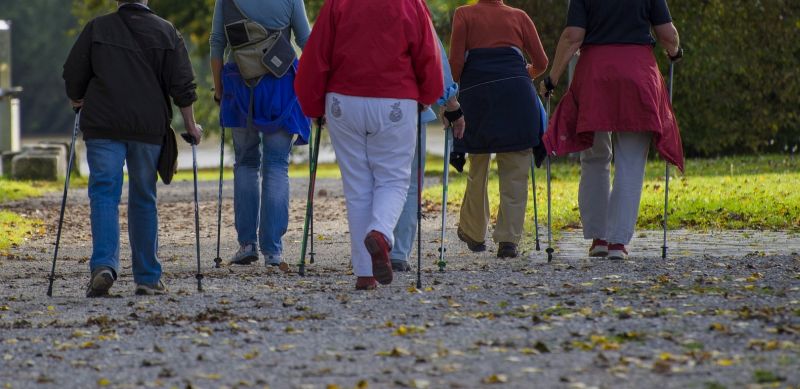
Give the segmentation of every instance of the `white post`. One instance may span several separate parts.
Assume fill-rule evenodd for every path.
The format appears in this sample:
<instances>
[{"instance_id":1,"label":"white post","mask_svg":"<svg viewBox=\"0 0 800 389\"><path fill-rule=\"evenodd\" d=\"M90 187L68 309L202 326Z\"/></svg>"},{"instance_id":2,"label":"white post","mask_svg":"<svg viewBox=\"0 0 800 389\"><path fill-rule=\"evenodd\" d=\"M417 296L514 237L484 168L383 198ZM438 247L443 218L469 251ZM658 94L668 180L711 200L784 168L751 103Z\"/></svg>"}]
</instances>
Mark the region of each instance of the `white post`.
<instances>
[{"instance_id":1,"label":"white post","mask_svg":"<svg viewBox=\"0 0 800 389\"><path fill-rule=\"evenodd\" d=\"M0 153L11 151L12 153L20 150L20 105L17 96L22 90L19 88L12 87L11 76L12 67L11 40L11 21L0 20Z\"/></svg>"}]
</instances>

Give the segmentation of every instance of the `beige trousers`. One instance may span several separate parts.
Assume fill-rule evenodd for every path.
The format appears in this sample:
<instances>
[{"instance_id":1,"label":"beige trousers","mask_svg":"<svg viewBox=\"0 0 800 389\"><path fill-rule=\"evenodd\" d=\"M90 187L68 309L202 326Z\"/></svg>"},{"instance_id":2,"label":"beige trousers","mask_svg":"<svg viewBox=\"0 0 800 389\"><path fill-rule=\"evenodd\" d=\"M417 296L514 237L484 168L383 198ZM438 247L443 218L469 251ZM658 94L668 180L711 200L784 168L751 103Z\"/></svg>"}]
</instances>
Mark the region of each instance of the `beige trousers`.
<instances>
[{"instance_id":1,"label":"beige trousers","mask_svg":"<svg viewBox=\"0 0 800 389\"><path fill-rule=\"evenodd\" d=\"M493 238L496 243L505 242L518 244L523 235L528 193L528 177L533 157L531 149L521 151L496 154L499 180L500 202L496 225L494 231ZM490 164L490 154L469 154L469 162L468 181L460 214L459 228L470 238L477 242L485 242L490 216L490 207L488 193L488 183Z\"/></svg>"}]
</instances>

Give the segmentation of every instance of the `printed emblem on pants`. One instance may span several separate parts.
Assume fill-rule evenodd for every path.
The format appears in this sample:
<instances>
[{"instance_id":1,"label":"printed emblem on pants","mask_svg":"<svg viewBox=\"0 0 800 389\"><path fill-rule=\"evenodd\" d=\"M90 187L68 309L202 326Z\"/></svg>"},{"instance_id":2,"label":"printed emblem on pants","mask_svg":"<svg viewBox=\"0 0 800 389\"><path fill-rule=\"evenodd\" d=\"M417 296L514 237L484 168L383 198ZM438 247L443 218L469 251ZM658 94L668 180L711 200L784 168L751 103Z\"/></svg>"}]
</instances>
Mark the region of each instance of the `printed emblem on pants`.
<instances>
[{"instance_id":1,"label":"printed emblem on pants","mask_svg":"<svg viewBox=\"0 0 800 389\"><path fill-rule=\"evenodd\" d=\"M331 107L331 112L334 118L339 118L342 116L342 110L340 105L340 101L335 97L332 98L333 101Z\"/></svg>"},{"instance_id":2,"label":"printed emblem on pants","mask_svg":"<svg viewBox=\"0 0 800 389\"><path fill-rule=\"evenodd\" d=\"M397 102L390 107L392 107L392 111L390 113L389 117L392 122L396 123L402 120L403 118L403 112L400 107L401 103Z\"/></svg>"}]
</instances>

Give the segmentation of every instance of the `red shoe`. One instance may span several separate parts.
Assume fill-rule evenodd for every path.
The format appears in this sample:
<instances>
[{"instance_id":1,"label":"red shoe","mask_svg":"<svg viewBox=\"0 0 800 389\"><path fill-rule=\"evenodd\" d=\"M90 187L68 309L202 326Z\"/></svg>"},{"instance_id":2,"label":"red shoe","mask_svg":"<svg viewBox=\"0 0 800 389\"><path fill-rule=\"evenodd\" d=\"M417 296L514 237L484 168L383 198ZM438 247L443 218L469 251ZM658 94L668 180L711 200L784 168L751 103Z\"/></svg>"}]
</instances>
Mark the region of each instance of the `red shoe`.
<instances>
[{"instance_id":1,"label":"red shoe","mask_svg":"<svg viewBox=\"0 0 800 389\"><path fill-rule=\"evenodd\" d=\"M374 230L367 234L364 243L371 256L373 275L378 282L384 285L391 284L393 277L393 273L391 263L389 256L390 247L388 242L382 233Z\"/></svg>"},{"instance_id":2,"label":"red shoe","mask_svg":"<svg viewBox=\"0 0 800 389\"><path fill-rule=\"evenodd\" d=\"M589 257L605 257L609 255L609 250L608 243L604 240L598 239L594 239L591 246L589 250Z\"/></svg>"},{"instance_id":3,"label":"red shoe","mask_svg":"<svg viewBox=\"0 0 800 389\"><path fill-rule=\"evenodd\" d=\"M356 290L373 290L377 288L377 280L373 277L357 277L356 287L355 285Z\"/></svg>"},{"instance_id":4,"label":"red shoe","mask_svg":"<svg viewBox=\"0 0 800 389\"><path fill-rule=\"evenodd\" d=\"M608 259L615 260L626 260L628 256L628 253L625 248L624 244L610 244L608 247Z\"/></svg>"}]
</instances>

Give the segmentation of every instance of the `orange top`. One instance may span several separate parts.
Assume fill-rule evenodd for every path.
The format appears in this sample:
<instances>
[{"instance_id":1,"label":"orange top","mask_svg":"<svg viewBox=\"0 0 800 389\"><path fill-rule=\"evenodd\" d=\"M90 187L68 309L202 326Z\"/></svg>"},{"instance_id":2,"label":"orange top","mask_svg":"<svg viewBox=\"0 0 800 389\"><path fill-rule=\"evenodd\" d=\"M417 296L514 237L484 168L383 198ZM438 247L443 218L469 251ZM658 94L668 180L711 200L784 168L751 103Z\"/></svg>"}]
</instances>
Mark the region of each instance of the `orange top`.
<instances>
[{"instance_id":1,"label":"orange top","mask_svg":"<svg viewBox=\"0 0 800 389\"><path fill-rule=\"evenodd\" d=\"M522 10L505 5L502 0L480 0L476 5L458 7L454 15L449 60L454 81L459 81L465 63L465 55L468 50L482 48L515 47L525 52L531 59L532 64L527 68L532 79L544 73L548 65L548 59L545 53L535 26L530 17Z\"/></svg>"}]
</instances>

